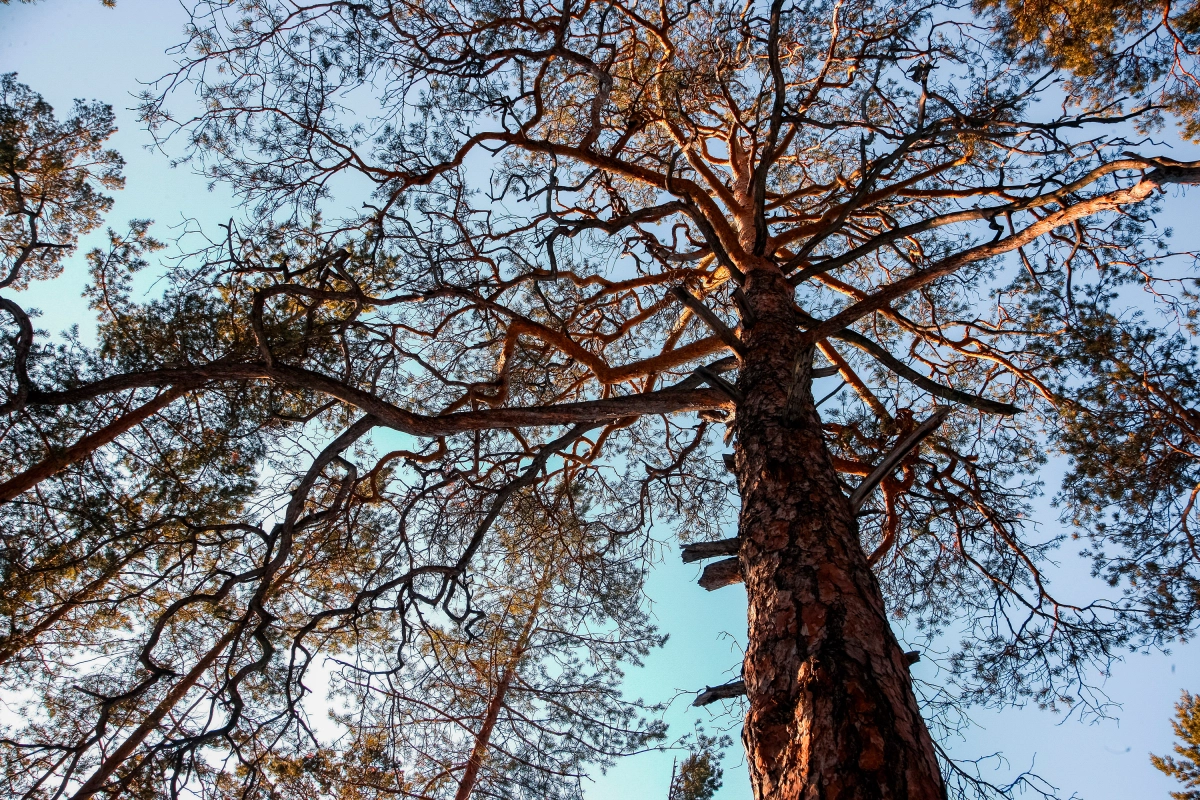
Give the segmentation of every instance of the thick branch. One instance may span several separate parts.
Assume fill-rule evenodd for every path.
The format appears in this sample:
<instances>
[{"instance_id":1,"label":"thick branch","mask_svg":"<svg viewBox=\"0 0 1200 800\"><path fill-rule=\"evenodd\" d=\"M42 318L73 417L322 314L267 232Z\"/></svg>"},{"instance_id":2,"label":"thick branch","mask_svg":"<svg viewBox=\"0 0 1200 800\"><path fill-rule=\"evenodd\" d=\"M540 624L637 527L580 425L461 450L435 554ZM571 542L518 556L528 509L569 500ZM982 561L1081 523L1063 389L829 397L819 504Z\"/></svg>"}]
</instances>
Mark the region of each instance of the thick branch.
<instances>
[{"instance_id":1,"label":"thick branch","mask_svg":"<svg viewBox=\"0 0 1200 800\"><path fill-rule=\"evenodd\" d=\"M733 557L710 564L704 569L698 584L709 592L722 587L742 582L743 579L739 557Z\"/></svg>"},{"instance_id":2,"label":"thick branch","mask_svg":"<svg viewBox=\"0 0 1200 800\"><path fill-rule=\"evenodd\" d=\"M14 357L13 370L17 385L17 390L13 397L0 405L0 414L12 413L23 408L32 389L32 385L28 373L28 357L33 341L33 331L32 324L28 316L18 304L6 298L0 298L0 308L6 311L12 316L18 327L18 333L13 339L13 351Z\"/></svg>"},{"instance_id":3,"label":"thick branch","mask_svg":"<svg viewBox=\"0 0 1200 800\"><path fill-rule=\"evenodd\" d=\"M670 290L672 295L690 309L703 320L719 339L740 355L745 355L745 346L732 330L728 328L720 318L705 304L682 286L675 286Z\"/></svg>"},{"instance_id":4,"label":"thick branch","mask_svg":"<svg viewBox=\"0 0 1200 800\"><path fill-rule=\"evenodd\" d=\"M996 206L962 210L933 217L908 225L895 228L877 236L839 256L806 267L788 279L795 286L812 277L849 264L895 241L913 236L936 228L959 223L988 219L1061 202L1062 198L1085 188L1104 176L1113 172L1142 168L1149 165L1147 161L1139 157L1135 159L1122 159L1098 167L1079 179L1048 193ZM800 260L794 259L784 265L782 269L787 274ZM988 190L971 190L970 194L978 194ZM892 191L901 187L887 187Z\"/></svg>"},{"instance_id":5,"label":"thick branch","mask_svg":"<svg viewBox=\"0 0 1200 800\"><path fill-rule=\"evenodd\" d=\"M86 800L101 791L105 782L137 749L148 736L158 728L162 721L221 655L242 629L242 622L232 625L229 629L166 694L129 736L105 756L97 768L72 796L71 800Z\"/></svg>"},{"instance_id":6,"label":"thick branch","mask_svg":"<svg viewBox=\"0 0 1200 800\"><path fill-rule=\"evenodd\" d=\"M268 367L260 362L245 364L218 364L123 374L68 390L52 392L30 391L29 402L35 405L57 405L73 403L114 392L151 386L193 386L210 381L247 380L269 380L287 387L318 391L377 417L382 425L416 436L437 437L478 430L563 425L614 420L620 418L696 411L720 408L731 409L733 404L722 392L709 389L670 390L546 406L489 409L436 416L418 414L398 407L369 392L306 369L280 365Z\"/></svg>"},{"instance_id":7,"label":"thick branch","mask_svg":"<svg viewBox=\"0 0 1200 800\"><path fill-rule=\"evenodd\" d=\"M845 329L832 336L856 347L871 355L884 366L896 374L937 397L986 412L1006 416L1012 416L1020 413L1021 409L1015 405L999 402L944 386L918 372L890 353L886 348L860 333L851 329ZM818 320L805 312L797 310L805 324L814 327L820 324ZM837 373L837 367L828 369L833 373ZM821 370L814 370L813 373L816 377Z\"/></svg>"},{"instance_id":8,"label":"thick branch","mask_svg":"<svg viewBox=\"0 0 1200 800\"><path fill-rule=\"evenodd\" d=\"M124 415L100 430L81 439L75 444L62 451L50 455L37 464L0 485L0 502L11 500L43 480L83 458L155 414L185 393L187 389L175 387L168 390L144 405Z\"/></svg>"},{"instance_id":9,"label":"thick branch","mask_svg":"<svg viewBox=\"0 0 1200 800\"><path fill-rule=\"evenodd\" d=\"M722 393L735 403L739 403L743 401L744 397L741 391L735 386L713 371L705 367L701 367L697 370L704 378L708 384Z\"/></svg>"},{"instance_id":10,"label":"thick branch","mask_svg":"<svg viewBox=\"0 0 1200 800\"><path fill-rule=\"evenodd\" d=\"M696 697L692 705L696 707L702 707L721 700L744 696L746 692L746 686L744 680L740 679L729 683L713 687L708 687Z\"/></svg>"},{"instance_id":11,"label":"thick branch","mask_svg":"<svg viewBox=\"0 0 1200 800\"><path fill-rule=\"evenodd\" d=\"M934 432L950 412L950 407L942 407L937 410L890 452L882 460L852 493L850 503L855 514L860 510L866 498L883 479L892 472L903 459L927 437Z\"/></svg>"},{"instance_id":12,"label":"thick branch","mask_svg":"<svg viewBox=\"0 0 1200 800\"><path fill-rule=\"evenodd\" d=\"M1154 192L1170 184L1200 184L1200 162L1189 162L1184 164L1155 169L1132 187L1113 191L1066 207L1048 215L1018 232L994 242L970 248L940 261L905 278L879 288L866 298L845 309L806 333L806 341L813 342L835 335L858 320L927 285L969 264L1012 251L1054 230L1089 216L1142 202Z\"/></svg>"},{"instance_id":13,"label":"thick branch","mask_svg":"<svg viewBox=\"0 0 1200 800\"><path fill-rule=\"evenodd\" d=\"M664 387L664 391L672 390L679 391L696 388L705 384L708 379L704 373L721 374L737 367L737 359L731 355L697 368L686 378L674 384Z\"/></svg>"},{"instance_id":14,"label":"thick branch","mask_svg":"<svg viewBox=\"0 0 1200 800\"><path fill-rule=\"evenodd\" d=\"M688 544L682 548L682 559L685 564L708 558L736 555L740 547L741 540L739 536L721 540Z\"/></svg>"}]
</instances>

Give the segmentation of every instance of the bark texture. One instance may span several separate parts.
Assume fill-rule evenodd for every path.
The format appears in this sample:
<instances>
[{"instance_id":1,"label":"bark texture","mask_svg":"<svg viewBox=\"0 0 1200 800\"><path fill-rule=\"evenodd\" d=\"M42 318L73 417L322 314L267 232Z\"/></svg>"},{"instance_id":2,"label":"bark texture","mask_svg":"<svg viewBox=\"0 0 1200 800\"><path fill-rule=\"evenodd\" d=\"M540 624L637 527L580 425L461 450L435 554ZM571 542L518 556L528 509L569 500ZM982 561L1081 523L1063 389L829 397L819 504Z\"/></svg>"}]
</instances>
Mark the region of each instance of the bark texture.
<instances>
[{"instance_id":1,"label":"bark texture","mask_svg":"<svg viewBox=\"0 0 1200 800\"><path fill-rule=\"evenodd\" d=\"M746 396L738 411L736 453L742 508L739 524L742 566L749 600L749 642L744 669L749 708L743 735L755 798L759 800L843 800L874 799L935 800L946 796L933 745L918 709L904 653L890 630L880 589L860 545L856 521L826 449L810 387L813 350L803 334L788 284L773 267L748 272L745 293L756 317L738 387Z\"/></svg>"}]
</instances>

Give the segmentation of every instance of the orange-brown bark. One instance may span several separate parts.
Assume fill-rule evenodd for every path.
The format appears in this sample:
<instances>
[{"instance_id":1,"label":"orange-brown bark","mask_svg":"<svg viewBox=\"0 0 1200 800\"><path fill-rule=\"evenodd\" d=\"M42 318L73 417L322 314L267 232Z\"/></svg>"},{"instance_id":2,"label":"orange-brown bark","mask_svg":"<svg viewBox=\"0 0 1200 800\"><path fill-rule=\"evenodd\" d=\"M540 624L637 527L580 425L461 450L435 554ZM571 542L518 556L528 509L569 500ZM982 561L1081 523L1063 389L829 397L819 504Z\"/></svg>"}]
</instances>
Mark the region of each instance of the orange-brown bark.
<instances>
[{"instance_id":1,"label":"orange-brown bark","mask_svg":"<svg viewBox=\"0 0 1200 800\"><path fill-rule=\"evenodd\" d=\"M186 392L183 388L170 388L152 400L124 415L98 431L80 439L77 443L64 450L50 455L40 462L0 484L0 502L10 500L73 463L77 462L160 411Z\"/></svg>"},{"instance_id":2,"label":"orange-brown bark","mask_svg":"<svg viewBox=\"0 0 1200 800\"><path fill-rule=\"evenodd\" d=\"M755 798L775 800L936 800L946 795L934 747L919 710L903 652L889 626L882 594L859 542L857 524L824 442L821 424L809 387L813 350L800 333L787 284L778 271L767 268L749 272L745 291L758 319L747 340L747 355L738 385L747 398L738 410L736 464L743 502L739 526L742 565L749 601L749 640L744 669L749 707L743 734Z\"/></svg>"}]
</instances>

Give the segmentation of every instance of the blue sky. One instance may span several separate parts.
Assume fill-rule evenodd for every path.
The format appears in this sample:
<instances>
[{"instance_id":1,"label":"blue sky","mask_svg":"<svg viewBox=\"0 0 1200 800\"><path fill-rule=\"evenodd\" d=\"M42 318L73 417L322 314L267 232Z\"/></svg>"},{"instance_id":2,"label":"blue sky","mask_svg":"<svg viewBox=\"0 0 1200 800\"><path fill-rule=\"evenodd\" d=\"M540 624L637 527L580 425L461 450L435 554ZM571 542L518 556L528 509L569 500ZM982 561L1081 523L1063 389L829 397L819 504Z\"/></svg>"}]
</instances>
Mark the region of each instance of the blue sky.
<instances>
[{"instance_id":1,"label":"blue sky","mask_svg":"<svg viewBox=\"0 0 1200 800\"><path fill-rule=\"evenodd\" d=\"M240 213L226 192L208 190L206 181L185 167L171 169L167 154L147 149L150 140L129 110L140 83L162 75L173 63L163 50L180 39L186 11L169 0L119 0L116 9L104 9L97 0L46 0L38 4L0 6L0 72L18 71L19 77L64 114L75 97L99 99L114 105L121 130L111 142L127 159L127 188L120 193L108 222L117 229L130 218L154 218L158 237L171 239L169 228L192 216L209 228ZM948 743L961 758L1003 752L1013 769L1035 768L1068 796L1074 793L1089 800L1161 797L1177 785L1150 767L1147 752L1167 753L1171 745L1169 718L1181 689L1200 690L1200 647L1180 645L1171 654L1135 655L1118 665L1103 688L1119 707L1116 719L1090 722L1057 716L1034 709L976 710L971 714L977 724L961 740ZM652 701L726 681L740 659L738 646L745 632L745 597L740 585L709 594L694 584L699 570L669 553L649 582L658 624L672 635L666 647L652 656L645 668L629 672L629 692ZM587 795L594 800L666 796L672 755L649 754L631 759L597 779ZM19 300L44 312L38 326L54 333L76 323L87 333L90 314L80 295L84 275L78 261L57 280L28 290ZM1098 592L1070 548L1061 553L1060 591L1083 598ZM742 800L751 796L736 744L726 761L726 781L720 800ZM1164 224L1194 230L1195 196L1171 198ZM687 707L691 697L685 694L674 702L670 716L678 734L690 728L691 720L709 715ZM1036 507L1035 519L1050 534L1056 529L1056 514L1045 501ZM927 660L914 667L918 677L934 678L935 665ZM1057 465L1052 462L1044 475L1052 495Z\"/></svg>"}]
</instances>

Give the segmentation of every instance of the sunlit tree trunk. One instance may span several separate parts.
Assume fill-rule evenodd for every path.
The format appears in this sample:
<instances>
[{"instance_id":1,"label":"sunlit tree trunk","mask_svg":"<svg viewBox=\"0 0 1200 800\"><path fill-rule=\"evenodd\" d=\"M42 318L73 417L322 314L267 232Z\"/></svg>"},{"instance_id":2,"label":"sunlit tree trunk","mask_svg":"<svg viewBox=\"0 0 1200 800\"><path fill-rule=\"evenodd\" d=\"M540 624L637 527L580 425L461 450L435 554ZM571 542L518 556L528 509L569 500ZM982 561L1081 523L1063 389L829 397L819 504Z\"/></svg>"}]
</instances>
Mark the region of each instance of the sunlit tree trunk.
<instances>
[{"instance_id":1,"label":"sunlit tree trunk","mask_svg":"<svg viewBox=\"0 0 1200 800\"><path fill-rule=\"evenodd\" d=\"M11 500L70 465L84 458L159 412L185 393L185 389L173 388L159 395L154 399L131 411L122 415L105 427L81 439L73 445L58 452L52 452L43 460L0 484L0 503Z\"/></svg>"},{"instance_id":2,"label":"sunlit tree trunk","mask_svg":"<svg viewBox=\"0 0 1200 800\"><path fill-rule=\"evenodd\" d=\"M41 635L53 627L70 613L91 600L132 561L144 553L144 548L135 548L118 560L107 567L93 580L53 608L43 617L26 629L18 629L14 623L11 631L8 635L0 637L0 666L5 665L18 654L35 645Z\"/></svg>"},{"instance_id":3,"label":"sunlit tree trunk","mask_svg":"<svg viewBox=\"0 0 1200 800\"><path fill-rule=\"evenodd\" d=\"M546 587L550 580L550 565L548 565L539 582L526 619L512 649L504 660L496 687L489 701L480 727L476 734L472 750L455 795L455 800L468 800L473 792L478 779L479 772L487 757L493 732L522 659L528 649L540 613Z\"/></svg>"},{"instance_id":4,"label":"sunlit tree trunk","mask_svg":"<svg viewBox=\"0 0 1200 800\"><path fill-rule=\"evenodd\" d=\"M188 673L179 679L166 695L121 744L104 756L98 767L72 796L71 800L86 800L101 791L105 783L137 750L149 735L160 726L163 720L214 664L240 631L240 626L235 625L207 651Z\"/></svg>"},{"instance_id":5,"label":"sunlit tree trunk","mask_svg":"<svg viewBox=\"0 0 1200 800\"><path fill-rule=\"evenodd\" d=\"M759 800L894 798L929 800L946 796L932 741L921 717L903 653L890 629L881 592L859 542L856 520L832 464L810 388L813 347L806 344L792 308L791 289L775 269L761 269L749 273L745 293L757 319L748 334L747 353L738 386L746 396L738 411L736 464L743 504L739 524L742 566L749 602L749 643L744 665L749 707L743 734L755 797Z\"/></svg>"}]
</instances>

